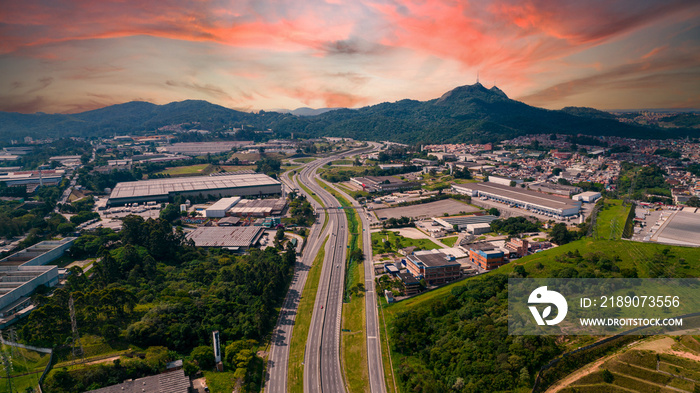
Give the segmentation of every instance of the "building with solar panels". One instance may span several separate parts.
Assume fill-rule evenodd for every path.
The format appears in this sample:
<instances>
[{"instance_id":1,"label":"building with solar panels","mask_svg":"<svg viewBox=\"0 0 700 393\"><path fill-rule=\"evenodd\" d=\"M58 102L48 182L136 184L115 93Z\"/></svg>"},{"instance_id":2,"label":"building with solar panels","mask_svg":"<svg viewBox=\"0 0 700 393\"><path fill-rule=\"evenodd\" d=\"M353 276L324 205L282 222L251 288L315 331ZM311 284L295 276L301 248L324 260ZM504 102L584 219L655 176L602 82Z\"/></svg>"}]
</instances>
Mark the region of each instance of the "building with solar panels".
<instances>
[{"instance_id":1,"label":"building with solar panels","mask_svg":"<svg viewBox=\"0 0 700 393\"><path fill-rule=\"evenodd\" d=\"M264 174L254 173L235 173L233 174L157 179L118 183L113 190L106 205L113 206L119 206L127 204L151 202L169 202L176 196L197 196L221 198L233 196L250 197L261 197L267 195L282 194L282 183Z\"/></svg>"}]
</instances>

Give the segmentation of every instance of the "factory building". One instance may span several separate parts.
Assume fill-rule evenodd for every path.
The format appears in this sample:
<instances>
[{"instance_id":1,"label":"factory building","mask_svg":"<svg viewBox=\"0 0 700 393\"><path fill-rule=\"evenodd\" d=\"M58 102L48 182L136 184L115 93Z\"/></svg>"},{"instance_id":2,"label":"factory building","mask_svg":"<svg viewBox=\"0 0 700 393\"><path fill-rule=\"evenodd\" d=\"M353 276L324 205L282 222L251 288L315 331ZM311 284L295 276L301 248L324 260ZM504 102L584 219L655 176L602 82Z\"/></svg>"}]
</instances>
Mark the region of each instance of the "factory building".
<instances>
[{"instance_id":1,"label":"factory building","mask_svg":"<svg viewBox=\"0 0 700 393\"><path fill-rule=\"evenodd\" d=\"M517 185L523 184L523 180L521 179L512 178L489 175L488 180L488 182L502 185L506 186L510 186L513 183Z\"/></svg>"},{"instance_id":2,"label":"factory building","mask_svg":"<svg viewBox=\"0 0 700 393\"><path fill-rule=\"evenodd\" d=\"M482 243L475 243L469 244L466 248L468 251L470 261L476 264L484 270L492 270L507 263L504 252L490 243L486 242Z\"/></svg>"},{"instance_id":3,"label":"factory building","mask_svg":"<svg viewBox=\"0 0 700 393\"><path fill-rule=\"evenodd\" d=\"M27 248L0 260L0 329L5 327L15 322L32 310L30 296L38 286L43 285L50 287L55 286L59 279L59 268L55 266L44 266L48 263L62 256L66 250L73 244L75 238L67 238L57 241L45 241Z\"/></svg>"},{"instance_id":4,"label":"factory building","mask_svg":"<svg viewBox=\"0 0 700 393\"><path fill-rule=\"evenodd\" d=\"M433 218L434 222L446 228L451 230L457 226L457 230L460 231L466 229L469 231L470 225L483 224L488 224L499 218L493 215L472 215L470 216L444 217L437 217ZM475 227L471 227L472 231ZM489 232L490 230L490 224L489 226Z\"/></svg>"},{"instance_id":5,"label":"factory building","mask_svg":"<svg viewBox=\"0 0 700 393\"><path fill-rule=\"evenodd\" d=\"M217 197L240 196L250 196L257 197L265 195L281 194L282 186L280 182L264 174L254 173L236 173L219 175L157 179L118 183L112 192L107 203L110 206L121 206L129 203L160 202L167 202L177 195L190 196L213 196Z\"/></svg>"},{"instance_id":6,"label":"factory building","mask_svg":"<svg viewBox=\"0 0 700 393\"><path fill-rule=\"evenodd\" d=\"M205 217L210 218L222 218L226 216L226 212L231 208L237 204L241 199L240 197L229 197L227 198L223 198L221 199L205 210Z\"/></svg>"},{"instance_id":7,"label":"factory building","mask_svg":"<svg viewBox=\"0 0 700 393\"><path fill-rule=\"evenodd\" d=\"M366 176L364 177L351 178L351 181L360 186L365 190L369 192L390 192L411 189L420 187L421 183L419 182L407 182L393 176Z\"/></svg>"},{"instance_id":8,"label":"factory building","mask_svg":"<svg viewBox=\"0 0 700 393\"><path fill-rule=\"evenodd\" d=\"M588 191L590 192L584 192L573 196L572 199L574 200L583 202L588 203L593 203L602 196L600 192L594 192Z\"/></svg>"},{"instance_id":9,"label":"factory building","mask_svg":"<svg viewBox=\"0 0 700 393\"><path fill-rule=\"evenodd\" d=\"M458 279L461 273L461 264L455 261L455 258L447 256L435 250L423 251L415 252L407 256L406 261L406 266L409 272L417 279L424 279L430 285L440 285Z\"/></svg>"},{"instance_id":10,"label":"factory building","mask_svg":"<svg viewBox=\"0 0 700 393\"><path fill-rule=\"evenodd\" d=\"M235 251L242 250L246 250L258 243L264 234L264 228L260 226L232 227L231 226L217 227L200 227L187 234L186 238L193 241L196 247L207 247L224 248Z\"/></svg>"},{"instance_id":11,"label":"factory building","mask_svg":"<svg viewBox=\"0 0 700 393\"><path fill-rule=\"evenodd\" d=\"M561 219L576 215L580 212L581 202L540 193L520 188L515 188L498 184L490 183L470 183L466 184L454 185L451 187L455 192L472 196L486 198L515 207L523 208L533 213Z\"/></svg>"}]
</instances>

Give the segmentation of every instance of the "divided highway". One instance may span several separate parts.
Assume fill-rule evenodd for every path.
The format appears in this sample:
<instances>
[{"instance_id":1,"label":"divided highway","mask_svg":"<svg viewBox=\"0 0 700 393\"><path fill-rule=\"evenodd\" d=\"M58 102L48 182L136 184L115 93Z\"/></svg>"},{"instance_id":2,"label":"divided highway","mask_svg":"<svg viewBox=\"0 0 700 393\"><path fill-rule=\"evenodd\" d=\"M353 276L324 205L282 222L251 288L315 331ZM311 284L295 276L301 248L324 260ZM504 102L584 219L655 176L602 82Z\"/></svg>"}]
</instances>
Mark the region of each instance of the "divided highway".
<instances>
[{"instance_id":1,"label":"divided highway","mask_svg":"<svg viewBox=\"0 0 700 393\"><path fill-rule=\"evenodd\" d=\"M320 206L311 195L305 195L318 213L326 208L328 215L328 222L324 231L320 234L322 222L313 226L301 260L296 267L293 281L283 305L278 322L273 334L266 376L266 387L268 392L287 393L287 372L289 361L289 347L297 308L308 270L316 255L323 240L329 234L318 290L305 350L304 369L304 392L346 392L346 387L340 364L340 330L348 238L347 218L339 203L331 194L316 183L316 170L328 162L347 156L370 150L372 148L363 148L327 158L318 159L304 166L299 173L297 180L302 183L321 199L324 206ZM374 293L373 270L370 262L364 267L373 271L367 276L368 300L368 326L370 326L370 310L374 318L372 323L374 327L373 339L368 340L370 380L372 392L385 393L378 333L376 297ZM371 261L371 244L368 239L364 241L366 254L370 249L367 260ZM294 186L286 173L281 179L288 186ZM379 355L373 357L375 345ZM362 217L363 226L366 225L366 218Z\"/></svg>"}]
</instances>

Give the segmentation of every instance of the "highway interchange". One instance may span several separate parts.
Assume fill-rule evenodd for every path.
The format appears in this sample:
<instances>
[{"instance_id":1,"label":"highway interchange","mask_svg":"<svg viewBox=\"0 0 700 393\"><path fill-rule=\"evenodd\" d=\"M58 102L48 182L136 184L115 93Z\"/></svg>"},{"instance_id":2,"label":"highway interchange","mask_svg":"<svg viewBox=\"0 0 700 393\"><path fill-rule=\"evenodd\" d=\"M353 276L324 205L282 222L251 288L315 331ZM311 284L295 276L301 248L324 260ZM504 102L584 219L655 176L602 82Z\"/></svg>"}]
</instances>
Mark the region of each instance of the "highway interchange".
<instances>
[{"instance_id":1,"label":"highway interchange","mask_svg":"<svg viewBox=\"0 0 700 393\"><path fill-rule=\"evenodd\" d=\"M325 158L321 158L303 166L295 180L307 186L323 203L323 207L310 195L305 195L318 213L325 209L328 214L328 222L323 230L323 214L318 215L322 218L312 227L302 256L295 269L293 280L280 312L278 323L273 333L269 358L267 363L266 390L270 392L287 393L287 385L289 361L289 348L299 300L311 265L326 237L330 235L327 245L305 350L303 392L347 392L340 361L340 334L348 236L347 218L337 199L315 181L317 169L329 162L378 148L375 144L370 148L357 149ZM376 294L374 290L374 275L372 263L364 263L365 275L367 326L368 366L371 393L386 393L380 347ZM371 243L368 230L363 232L365 260L371 261ZM369 228L366 216L351 197L344 195L357 208L364 228ZM296 189L296 185L287 172L281 177L287 188Z\"/></svg>"}]
</instances>

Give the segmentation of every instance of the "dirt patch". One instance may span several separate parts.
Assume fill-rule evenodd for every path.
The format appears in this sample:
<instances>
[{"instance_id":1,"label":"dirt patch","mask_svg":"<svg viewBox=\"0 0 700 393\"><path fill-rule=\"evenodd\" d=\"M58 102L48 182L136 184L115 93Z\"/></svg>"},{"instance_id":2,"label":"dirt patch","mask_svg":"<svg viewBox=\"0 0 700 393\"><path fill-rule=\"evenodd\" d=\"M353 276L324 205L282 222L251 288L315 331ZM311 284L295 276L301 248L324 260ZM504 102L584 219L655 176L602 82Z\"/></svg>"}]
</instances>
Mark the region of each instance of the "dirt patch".
<instances>
[{"instance_id":1,"label":"dirt patch","mask_svg":"<svg viewBox=\"0 0 700 393\"><path fill-rule=\"evenodd\" d=\"M614 355L610 355L587 365L564 378L548 388L544 393L554 393L568 387L573 383L583 377L593 373L599 370L600 366Z\"/></svg>"},{"instance_id":2,"label":"dirt patch","mask_svg":"<svg viewBox=\"0 0 700 393\"><path fill-rule=\"evenodd\" d=\"M449 215L478 211L479 209L459 201L452 199L446 199L444 200L409 206L380 209L375 211L376 215L381 219L407 217L418 218L441 217L446 213Z\"/></svg>"}]
</instances>

